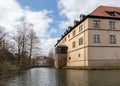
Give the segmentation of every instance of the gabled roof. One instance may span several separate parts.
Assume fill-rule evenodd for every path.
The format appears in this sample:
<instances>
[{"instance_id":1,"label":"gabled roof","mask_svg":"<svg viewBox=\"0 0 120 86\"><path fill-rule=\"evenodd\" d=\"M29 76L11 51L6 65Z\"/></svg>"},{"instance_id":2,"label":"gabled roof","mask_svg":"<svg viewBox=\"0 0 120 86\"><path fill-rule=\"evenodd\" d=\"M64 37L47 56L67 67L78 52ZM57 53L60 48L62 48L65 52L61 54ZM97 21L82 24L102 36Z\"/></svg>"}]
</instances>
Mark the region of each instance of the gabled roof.
<instances>
[{"instance_id":1,"label":"gabled roof","mask_svg":"<svg viewBox=\"0 0 120 86\"><path fill-rule=\"evenodd\" d=\"M116 7L104 6L99 6L98 8L93 11L93 12L88 15L92 16L96 16L107 17L116 18L120 18L120 7Z\"/></svg>"},{"instance_id":2,"label":"gabled roof","mask_svg":"<svg viewBox=\"0 0 120 86\"><path fill-rule=\"evenodd\" d=\"M63 37L61 37L60 40L58 40L56 44L55 45L55 46L68 34L76 27L80 24L85 20L88 18L98 18L111 19L120 20L120 7L116 7L106 6L100 6L97 8L89 14L83 17L83 19L82 19L78 22L76 23L78 24L76 24L69 29L71 30L67 30L69 31L65 34L61 36Z\"/></svg>"}]
</instances>

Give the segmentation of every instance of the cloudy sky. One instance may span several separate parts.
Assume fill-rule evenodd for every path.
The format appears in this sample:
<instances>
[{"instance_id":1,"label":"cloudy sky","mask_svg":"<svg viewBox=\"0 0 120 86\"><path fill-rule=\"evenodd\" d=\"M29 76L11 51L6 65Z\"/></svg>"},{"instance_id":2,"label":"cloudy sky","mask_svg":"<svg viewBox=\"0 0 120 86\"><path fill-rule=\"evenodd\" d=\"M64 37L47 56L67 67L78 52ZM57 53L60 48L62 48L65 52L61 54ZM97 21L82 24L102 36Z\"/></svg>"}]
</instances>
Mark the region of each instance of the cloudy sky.
<instances>
[{"instance_id":1,"label":"cloudy sky","mask_svg":"<svg viewBox=\"0 0 120 86\"><path fill-rule=\"evenodd\" d=\"M120 0L0 0L0 26L2 26L6 28L6 31L10 33L11 35L15 33L15 27L20 19L23 17L25 17L29 22L34 24L34 29L39 37L40 37L42 42L43 54L47 55L49 51L55 44L57 39L59 39L63 33L67 28L69 25L73 25L73 21L76 19L77 20L79 20L79 15L82 14L88 14L93 10L99 6L101 5L114 6L120 7Z\"/></svg>"}]
</instances>

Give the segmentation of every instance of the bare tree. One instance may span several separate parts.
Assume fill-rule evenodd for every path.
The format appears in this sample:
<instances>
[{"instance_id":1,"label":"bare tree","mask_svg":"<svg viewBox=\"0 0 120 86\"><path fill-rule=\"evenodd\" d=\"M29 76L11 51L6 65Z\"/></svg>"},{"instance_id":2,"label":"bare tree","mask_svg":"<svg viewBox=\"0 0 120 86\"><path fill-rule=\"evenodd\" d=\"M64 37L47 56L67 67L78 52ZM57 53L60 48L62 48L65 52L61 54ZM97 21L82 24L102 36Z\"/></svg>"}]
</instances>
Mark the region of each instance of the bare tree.
<instances>
[{"instance_id":1,"label":"bare tree","mask_svg":"<svg viewBox=\"0 0 120 86\"><path fill-rule=\"evenodd\" d=\"M5 28L4 28L0 26L0 61L3 60L7 59L6 58L4 53L6 52L4 52L5 48L5 39L6 33L4 31Z\"/></svg>"},{"instance_id":2,"label":"bare tree","mask_svg":"<svg viewBox=\"0 0 120 86\"><path fill-rule=\"evenodd\" d=\"M9 60L13 59L13 53L11 52L14 47L14 43L9 40L8 40L6 36L7 36L7 33L5 32L5 28L4 28L0 26L0 63L6 61L11 61Z\"/></svg>"},{"instance_id":3,"label":"bare tree","mask_svg":"<svg viewBox=\"0 0 120 86\"><path fill-rule=\"evenodd\" d=\"M34 54L35 54L38 49L38 48L37 44L40 43L39 39L36 34L33 28L34 27L33 24L25 22L23 22L19 27L19 31L18 29L16 39L18 51L19 61L20 66L23 62L23 59L27 54L28 58L28 63L30 64L31 63L31 59L33 55Z\"/></svg>"},{"instance_id":4,"label":"bare tree","mask_svg":"<svg viewBox=\"0 0 120 86\"><path fill-rule=\"evenodd\" d=\"M27 48L28 34L28 23L24 22L22 22L20 26L19 24L19 27L16 28L18 28L16 38L15 39L17 44L18 52L19 65L22 65L22 63L25 63L26 53L27 53L27 49L26 46Z\"/></svg>"},{"instance_id":5,"label":"bare tree","mask_svg":"<svg viewBox=\"0 0 120 86\"><path fill-rule=\"evenodd\" d=\"M52 50L51 48L48 54L49 57L53 59L54 59L55 55L54 57L55 53L55 51L53 47Z\"/></svg>"},{"instance_id":6,"label":"bare tree","mask_svg":"<svg viewBox=\"0 0 120 86\"><path fill-rule=\"evenodd\" d=\"M49 66L54 66L54 49L50 49L49 53L48 54L49 59L48 62Z\"/></svg>"},{"instance_id":7,"label":"bare tree","mask_svg":"<svg viewBox=\"0 0 120 86\"><path fill-rule=\"evenodd\" d=\"M34 28L31 28L29 34L29 64L31 61L31 57L34 51L32 50L36 48L37 49L35 46L37 45L35 44L39 42L38 39L38 38L34 30L32 29Z\"/></svg>"}]
</instances>

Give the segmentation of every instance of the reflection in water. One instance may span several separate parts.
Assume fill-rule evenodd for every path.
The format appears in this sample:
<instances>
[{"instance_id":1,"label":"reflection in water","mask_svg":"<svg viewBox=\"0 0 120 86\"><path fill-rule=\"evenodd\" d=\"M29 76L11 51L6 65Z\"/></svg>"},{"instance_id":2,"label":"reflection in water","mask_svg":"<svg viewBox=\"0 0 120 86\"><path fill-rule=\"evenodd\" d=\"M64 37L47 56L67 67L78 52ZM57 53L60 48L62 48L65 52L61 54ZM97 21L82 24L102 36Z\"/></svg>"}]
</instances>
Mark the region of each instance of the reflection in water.
<instances>
[{"instance_id":1,"label":"reflection in water","mask_svg":"<svg viewBox=\"0 0 120 86\"><path fill-rule=\"evenodd\" d=\"M87 86L120 86L120 70L105 70L107 71L103 70L104 71L100 70L102 71L88 71L88 73L89 77L88 75L89 81L89 85Z\"/></svg>"},{"instance_id":2,"label":"reflection in water","mask_svg":"<svg viewBox=\"0 0 120 86\"><path fill-rule=\"evenodd\" d=\"M55 73L57 84L57 86L68 86L67 83L67 74L66 76L67 70L59 69L58 70L57 69Z\"/></svg>"},{"instance_id":3,"label":"reflection in water","mask_svg":"<svg viewBox=\"0 0 120 86\"><path fill-rule=\"evenodd\" d=\"M27 71L24 71L17 76L13 78L11 78L8 82L6 86L120 86L120 70L102 70L104 71L97 70L93 71L81 70L71 70L59 69L43 68L34 68Z\"/></svg>"},{"instance_id":4,"label":"reflection in water","mask_svg":"<svg viewBox=\"0 0 120 86\"><path fill-rule=\"evenodd\" d=\"M88 72L83 70L71 70L69 71L68 69L67 73L67 77L68 85L66 86L88 86Z\"/></svg>"}]
</instances>

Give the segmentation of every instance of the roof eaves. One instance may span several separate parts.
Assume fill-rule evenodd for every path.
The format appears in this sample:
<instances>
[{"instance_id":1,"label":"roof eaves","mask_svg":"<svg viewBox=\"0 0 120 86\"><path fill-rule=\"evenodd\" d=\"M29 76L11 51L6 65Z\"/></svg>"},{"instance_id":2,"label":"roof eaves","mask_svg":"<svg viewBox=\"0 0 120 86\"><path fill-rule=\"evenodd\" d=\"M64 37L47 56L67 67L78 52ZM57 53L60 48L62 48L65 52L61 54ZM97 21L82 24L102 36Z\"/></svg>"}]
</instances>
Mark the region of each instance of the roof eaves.
<instances>
[{"instance_id":1,"label":"roof eaves","mask_svg":"<svg viewBox=\"0 0 120 86\"><path fill-rule=\"evenodd\" d=\"M98 18L107 19L111 19L120 20L120 17L114 17L102 16L92 15L88 15L89 18Z\"/></svg>"},{"instance_id":2,"label":"roof eaves","mask_svg":"<svg viewBox=\"0 0 120 86\"><path fill-rule=\"evenodd\" d=\"M73 28L69 30L71 31L69 31L59 39L59 40L55 45L54 47L57 46L58 43L68 34L75 28L85 20L88 18L88 15L84 18L78 23L72 27Z\"/></svg>"}]
</instances>

